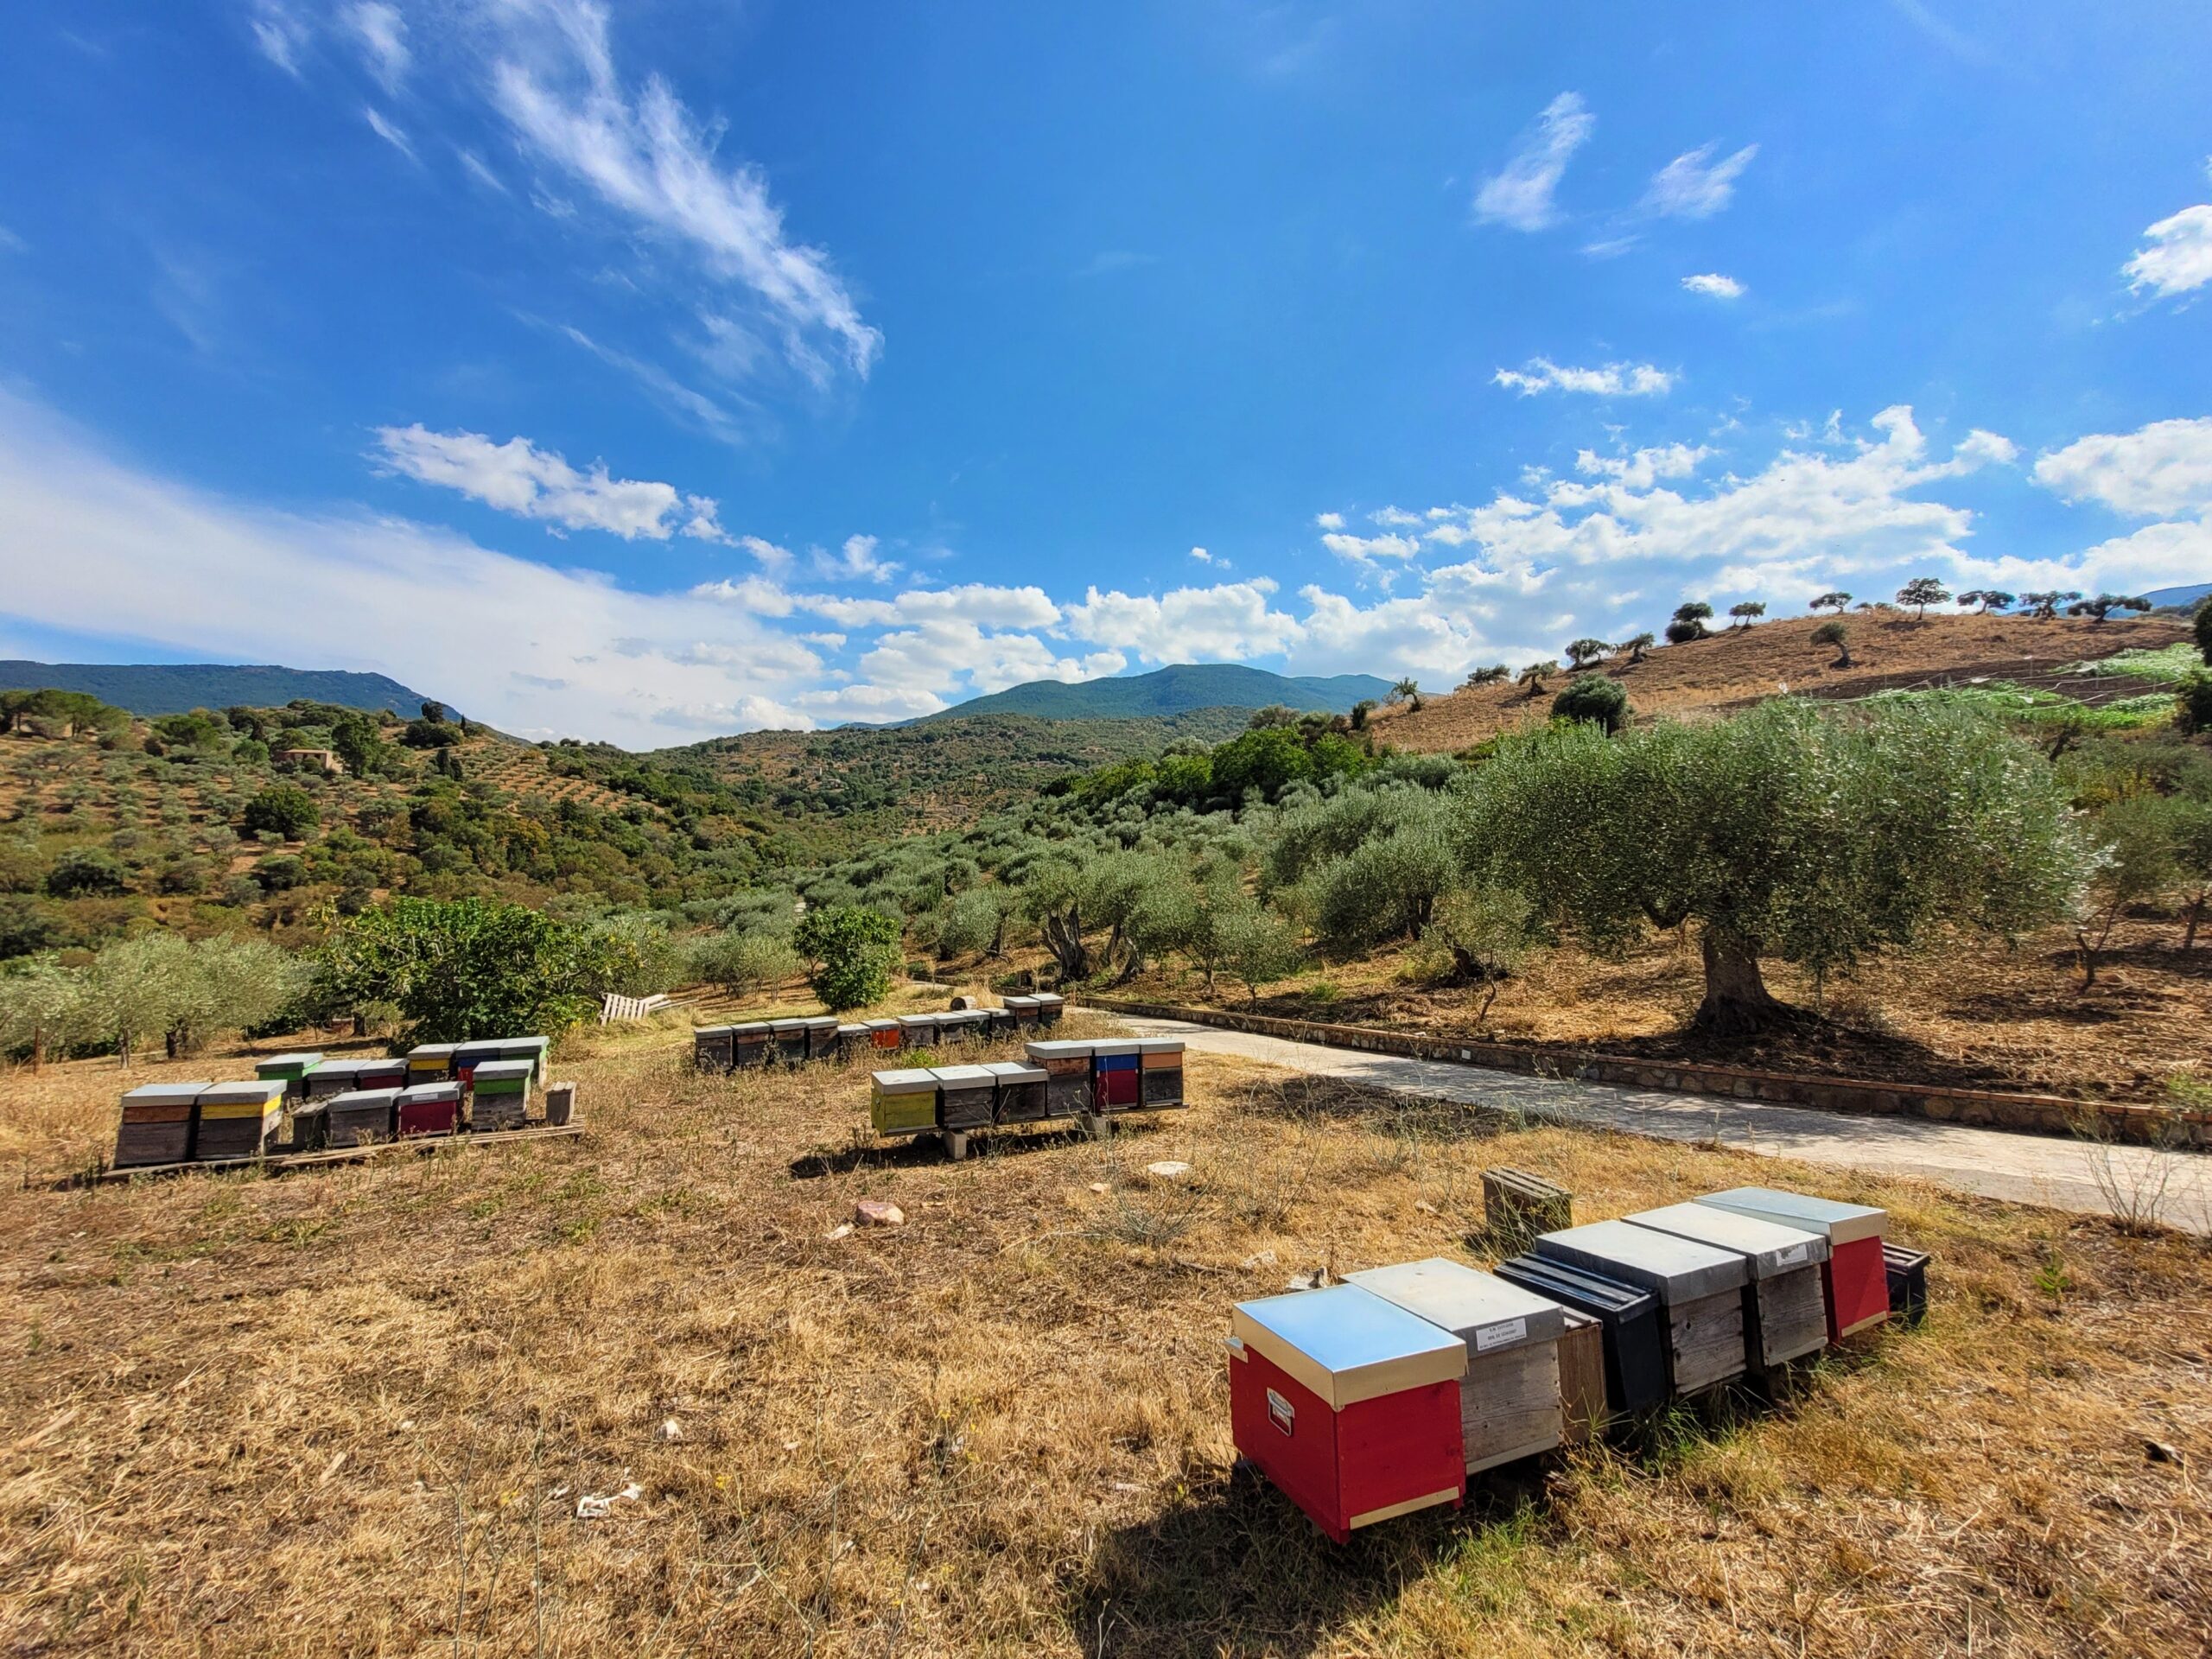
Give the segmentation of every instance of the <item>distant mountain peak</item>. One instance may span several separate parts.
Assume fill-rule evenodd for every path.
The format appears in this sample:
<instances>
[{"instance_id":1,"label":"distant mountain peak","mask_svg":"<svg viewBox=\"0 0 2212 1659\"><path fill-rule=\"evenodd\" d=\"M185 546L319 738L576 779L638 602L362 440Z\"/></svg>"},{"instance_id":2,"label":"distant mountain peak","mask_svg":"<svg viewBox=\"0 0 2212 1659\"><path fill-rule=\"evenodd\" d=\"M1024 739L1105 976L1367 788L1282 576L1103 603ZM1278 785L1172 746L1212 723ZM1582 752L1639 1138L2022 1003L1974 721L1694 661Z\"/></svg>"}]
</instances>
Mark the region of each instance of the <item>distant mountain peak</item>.
<instances>
[{"instance_id":1,"label":"distant mountain peak","mask_svg":"<svg viewBox=\"0 0 2212 1659\"><path fill-rule=\"evenodd\" d=\"M346 671L302 670L277 665L49 664L26 660L0 660L0 689L51 689L86 693L143 718L183 713L196 708L278 707L300 698L367 711L386 710L411 718L427 698L385 675Z\"/></svg>"},{"instance_id":2,"label":"distant mountain peak","mask_svg":"<svg viewBox=\"0 0 2212 1659\"><path fill-rule=\"evenodd\" d=\"M912 723L931 722L986 714L1024 715L1039 718L1071 720L1169 716L1209 708L1258 709L1281 703L1302 711L1346 713L1360 700L1386 696L1392 683L1372 676L1289 677L1239 664L1177 664L1143 674L1072 683L1053 680L1032 682L971 700Z\"/></svg>"}]
</instances>

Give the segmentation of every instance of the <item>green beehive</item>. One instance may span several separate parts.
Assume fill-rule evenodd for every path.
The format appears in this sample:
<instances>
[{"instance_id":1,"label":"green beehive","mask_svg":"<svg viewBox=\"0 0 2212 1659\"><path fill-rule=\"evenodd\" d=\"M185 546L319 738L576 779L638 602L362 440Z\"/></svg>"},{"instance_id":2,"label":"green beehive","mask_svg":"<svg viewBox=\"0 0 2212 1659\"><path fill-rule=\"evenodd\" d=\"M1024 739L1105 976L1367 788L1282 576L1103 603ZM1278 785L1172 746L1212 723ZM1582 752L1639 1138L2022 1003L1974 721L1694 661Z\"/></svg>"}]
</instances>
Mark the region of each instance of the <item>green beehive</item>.
<instances>
[{"instance_id":1,"label":"green beehive","mask_svg":"<svg viewBox=\"0 0 2212 1659\"><path fill-rule=\"evenodd\" d=\"M531 1080L535 1083L543 1081L546 1070L550 1039L541 1034L501 1040L499 1058L508 1061L527 1058L532 1065Z\"/></svg>"},{"instance_id":2,"label":"green beehive","mask_svg":"<svg viewBox=\"0 0 2212 1659\"><path fill-rule=\"evenodd\" d=\"M874 1072L871 1080L871 1123L879 1135L908 1135L937 1128L938 1081L931 1070L901 1069Z\"/></svg>"}]
</instances>

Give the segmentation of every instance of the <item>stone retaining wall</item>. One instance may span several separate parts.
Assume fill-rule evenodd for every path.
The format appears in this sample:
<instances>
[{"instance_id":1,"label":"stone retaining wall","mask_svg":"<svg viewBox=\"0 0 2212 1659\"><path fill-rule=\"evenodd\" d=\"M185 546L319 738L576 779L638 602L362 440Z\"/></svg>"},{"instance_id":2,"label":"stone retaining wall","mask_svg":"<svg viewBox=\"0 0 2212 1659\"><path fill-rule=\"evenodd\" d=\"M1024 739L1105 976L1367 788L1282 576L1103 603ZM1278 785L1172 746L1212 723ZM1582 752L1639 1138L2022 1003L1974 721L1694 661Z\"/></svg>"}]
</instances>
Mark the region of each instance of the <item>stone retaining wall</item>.
<instances>
[{"instance_id":1,"label":"stone retaining wall","mask_svg":"<svg viewBox=\"0 0 2212 1659\"><path fill-rule=\"evenodd\" d=\"M1693 1063L1653 1060L1585 1051L1564 1052L1365 1027L1338 1025L1236 1012L1087 996L1087 1006L1144 1017L1174 1020L1335 1047L1560 1078L1781 1103L1855 1115L1908 1116L1967 1125L2065 1136L2103 1134L2137 1143L2212 1147L2212 1112L2121 1103L2082 1102L2057 1096L1868 1082Z\"/></svg>"}]
</instances>

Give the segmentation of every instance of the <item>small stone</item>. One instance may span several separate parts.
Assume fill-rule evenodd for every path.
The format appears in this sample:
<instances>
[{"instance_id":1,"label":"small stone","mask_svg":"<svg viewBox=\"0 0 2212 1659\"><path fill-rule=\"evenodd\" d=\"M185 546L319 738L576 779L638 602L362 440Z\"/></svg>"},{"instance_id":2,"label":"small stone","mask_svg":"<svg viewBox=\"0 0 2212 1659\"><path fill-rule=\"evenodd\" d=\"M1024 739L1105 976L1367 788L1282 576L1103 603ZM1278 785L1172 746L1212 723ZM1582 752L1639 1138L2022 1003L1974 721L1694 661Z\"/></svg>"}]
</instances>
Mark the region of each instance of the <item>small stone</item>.
<instances>
[{"instance_id":1,"label":"small stone","mask_svg":"<svg viewBox=\"0 0 2212 1659\"><path fill-rule=\"evenodd\" d=\"M862 1198L856 1201L855 1207L855 1222L860 1225L893 1227L904 1225L906 1218L902 1210L896 1205L886 1200Z\"/></svg>"},{"instance_id":2,"label":"small stone","mask_svg":"<svg viewBox=\"0 0 2212 1659\"><path fill-rule=\"evenodd\" d=\"M683 1433L677 1419L671 1417L664 1421L658 1432L658 1440L665 1443L673 1443L683 1440Z\"/></svg>"},{"instance_id":3,"label":"small stone","mask_svg":"<svg viewBox=\"0 0 2212 1659\"><path fill-rule=\"evenodd\" d=\"M1439 1213L1436 1206L1425 1199L1416 1200L1414 1207L1418 1212L1432 1215Z\"/></svg>"},{"instance_id":4,"label":"small stone","mask_svg":"<svg viewBox=\"0 0 2212 1659\"><path fill-rule=\"evenodd\" d=\"M847 1223L839 1224L825 1235L826 1239L832 1242L842 1239L850 1235L854 1230L852 1224Z\"/></svg>"},{"instance_id":5,"label":"small stone","mask_svg":"<svg viewBox=\"0 0 2212 1659\"><path fill-rule=\"evenodd\" d=\"M1165 1180L1180 1180L1191 1173L1192 1166L1187 1161L1170 1160L1154 1162L1146 1166L1146 1173L1152 1178Z\"/></svg>"},{"instance_id":6,"label":"small stone","mask_svg":"<svg viewBox=\"0 0 2212 1659\"><path fill-rule=\"evenodd\" d=\"M1088 1190L1094 1194L1103 1195L1109 1192L1110 1189L1108 1183L1102 1181L1096 1181L1089 1184Z\"/></svg>"}]
</instances>

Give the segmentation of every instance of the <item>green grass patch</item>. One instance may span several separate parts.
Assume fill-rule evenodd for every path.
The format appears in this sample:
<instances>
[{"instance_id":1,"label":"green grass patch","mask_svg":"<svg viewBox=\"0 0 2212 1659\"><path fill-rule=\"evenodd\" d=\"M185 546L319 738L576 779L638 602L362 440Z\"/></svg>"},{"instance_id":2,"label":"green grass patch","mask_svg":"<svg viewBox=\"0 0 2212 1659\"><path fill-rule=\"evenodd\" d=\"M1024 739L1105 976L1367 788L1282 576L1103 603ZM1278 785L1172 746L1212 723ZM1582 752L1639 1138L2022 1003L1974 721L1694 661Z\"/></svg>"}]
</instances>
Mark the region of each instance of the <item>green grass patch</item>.
<instances>
[{"instance_id":1,"label":"green grass patch","mask_svg":"<svg viewBox=\"0 0 2212 1659\"><path fill-rule=\"evenodd\" d=\"M2200 664L2197 650L2185 640L2158 650L2136 649L2118 652L2109 657L2074 664L2064 671L2090 677L2117 676L2159 683L2172 682Z\"/></svg>"}]
</instances>

